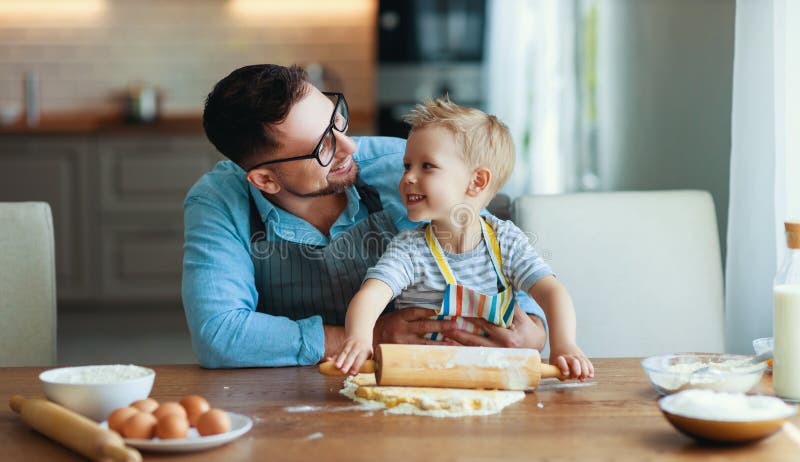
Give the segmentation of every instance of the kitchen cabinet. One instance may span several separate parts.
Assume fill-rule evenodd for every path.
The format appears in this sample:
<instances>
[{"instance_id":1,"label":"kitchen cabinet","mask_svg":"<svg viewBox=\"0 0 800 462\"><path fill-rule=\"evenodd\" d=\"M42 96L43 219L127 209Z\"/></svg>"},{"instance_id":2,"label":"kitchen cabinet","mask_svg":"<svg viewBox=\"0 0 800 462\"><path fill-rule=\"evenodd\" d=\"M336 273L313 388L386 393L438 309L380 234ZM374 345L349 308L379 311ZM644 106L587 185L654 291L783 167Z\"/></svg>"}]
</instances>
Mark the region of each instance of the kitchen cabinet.
<instances>
[{"instance_id":1,"label":"kitchen cabinet","mask_svg":"<svg viewBox=\"0 0 800 462\"><path fill-rule=\"evenodd\" d=\"M195 181L222 158L200 132L176 133L142 130L116 132L53 134L0 134L0 201L47 201L52 207L56 244L57 291L59 301L180 300L183 235L182 204L186 193Z\"/></svg>"},{"instance_id":2,"label":"kitchen cabinet","mask_svg":"<svg viewBox=\"0 0 800 462\"><path fill-rule=\"evenodd\" d=\"M56 258L57 292L59 296L69 297L85 295L89 292L90 273L89 268L89 217L85 205L89 199L88 180L88 140L59 137L38 138L15 137L0 140L0 201L42 201L50 203L53 217Z\"/></svg>"}]
</instances>

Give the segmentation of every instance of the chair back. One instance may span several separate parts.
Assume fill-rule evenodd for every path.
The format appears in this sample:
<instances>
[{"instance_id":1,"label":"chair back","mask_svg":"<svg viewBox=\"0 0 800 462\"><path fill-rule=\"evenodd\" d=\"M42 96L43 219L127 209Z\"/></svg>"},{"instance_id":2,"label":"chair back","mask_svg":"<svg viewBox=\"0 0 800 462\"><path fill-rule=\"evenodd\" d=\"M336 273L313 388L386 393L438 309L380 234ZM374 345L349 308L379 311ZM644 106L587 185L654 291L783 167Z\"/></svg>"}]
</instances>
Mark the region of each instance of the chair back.
<instances>
[{"instance_id":1,"label":"chair back","mask_svg":"<svg viewBox=\"0 0 800 462\"><path fill-rule=\"evenodd\" d=\"M712 197L706 191L656 191L652 192L610 192L520 197L513 203L513 218L516 224L530 236L536 248L571 294L577 314L577 342L586 354L593 357L643 356L682 351L724 352L723 278L716 218Z\"/></svg>"},{"instance_id":2,"label":"chair back","mask_svg":"<svg viewBox=\"0 0 800 462\"><path fill-rule=\"evenodd\" d=\"M43 202L0 203L0 366L50 366L56 363L57 342L56 337L56 293L54 236L51 210L48 204Z\"/></svg>"}]
</instances>

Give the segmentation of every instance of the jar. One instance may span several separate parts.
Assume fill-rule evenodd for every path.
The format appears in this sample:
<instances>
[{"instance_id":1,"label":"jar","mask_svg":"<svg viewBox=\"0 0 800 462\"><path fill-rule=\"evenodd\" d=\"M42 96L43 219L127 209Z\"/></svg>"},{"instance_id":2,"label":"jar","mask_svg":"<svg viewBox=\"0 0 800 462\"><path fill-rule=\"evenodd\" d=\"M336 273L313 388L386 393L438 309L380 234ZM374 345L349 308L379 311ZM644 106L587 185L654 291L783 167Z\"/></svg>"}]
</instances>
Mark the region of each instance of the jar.
<instances>
[{"instance_id":1,"label":"jar","mask_svg":"<svg viewBox=\"0 0 800 462\"><path fill-rule=\"evenodd\" d=\"M800 401L800 222L785 222L787 248L781 265L776 275L774 283L774 311L773 324L774 346L773 381L774 391L777 396L790 401Z\"/></svg>"}]
</instances>

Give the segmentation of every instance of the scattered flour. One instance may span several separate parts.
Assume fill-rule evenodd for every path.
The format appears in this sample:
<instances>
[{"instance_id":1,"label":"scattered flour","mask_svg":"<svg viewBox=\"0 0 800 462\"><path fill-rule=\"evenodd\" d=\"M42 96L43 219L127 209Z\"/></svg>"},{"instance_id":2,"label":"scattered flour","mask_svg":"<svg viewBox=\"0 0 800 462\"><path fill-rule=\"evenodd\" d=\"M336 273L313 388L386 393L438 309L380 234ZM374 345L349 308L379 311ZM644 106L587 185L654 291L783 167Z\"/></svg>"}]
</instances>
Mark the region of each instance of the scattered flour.
<instances>
[{"instance_id":1,"label":"scattered flour","mask_svg":"<svg viewBox=\"0 0 800 462\"><path fill-rule=\"evenodd\" d=\"M659 402L661 409L672 414L693 418L722 421L752 421L771 420L788 417L796 413L796 407L788 405L781 400L771 396L751 396L740 393L715 392L711 390L691 389L664 397Z\"/></svg>"},{"instance_id":2,"label":"scattered flour","mask_svg":"<svg viewBox=\"0 0 800 462\"><path fill-rule=\"evenodd\" d=\"M305 438L306 441L310 441L312 440L319 439L323 438L324 434L320 432L316 432L316 433L311 434Z\"/></svg>"},{"instance_id":3,"label":"scattered flour","mask_svg":"<svg viewBox=\"0 0 800 462\"><path fill-rule=\"evenodd\" d=\"M54 383L79 384L106 384L122 382L143 378L155 373L150 369L134 365L93 365L91 366L69 367L65 368L53 369L45 372L40 376L43 381Z\"/></svg>"},{"instance_id":4,"label":"scattered flour","mask_svg":"<svg viewBox=\"0 0 800 462\"><path fill-rule=\"evenodd\" d=\"M319 411L328 412L357 411L372 411L383 408L373 403L368 403L366 404L361 404L349 406L312 406L308 405L285 407L284 411L293 413L304 412L315 412Z\"/></svg>"},{"instance_id":5,"label":"scattered flour","mask_svg":"<svg viewBox=\"0 0 800 462\"><path fill-rule=\"evenodd\" d=\"M577 382L563 382L556 379L543 379L540 383L536 390L537 392L544 391L564 389L573 388L579 388L593 386L598 383L593 381Z\"/></svg>"},{"instance_id":6,"label":"scattered flour","mask_svg":"<svg viewBox=\"0 0 800 462\"><path fill-rule=\"evenodd\" d=\"M294 413L299 412L309 412L321 410L322 408L318 406L314 406L305 405L301 406L296 406L288 407L284 408L285 411Z\"/></svg>"},{"instance_id":7,"label":"scattered flour","mask_svg":"<svg viewBox=\"0 0 800 462\"><path fill-rule=\"evenodd\" d=\"M718 362L699 362L672 364L660 371L650 371L650 380L658 387L670 393L688 389L708 389L723 392L746 392L755 386L761 380L760 368L749 363L747 359L737 359ZM695 373L698 369L709 367L707 372Z\"/></svg>"}]
</instances>

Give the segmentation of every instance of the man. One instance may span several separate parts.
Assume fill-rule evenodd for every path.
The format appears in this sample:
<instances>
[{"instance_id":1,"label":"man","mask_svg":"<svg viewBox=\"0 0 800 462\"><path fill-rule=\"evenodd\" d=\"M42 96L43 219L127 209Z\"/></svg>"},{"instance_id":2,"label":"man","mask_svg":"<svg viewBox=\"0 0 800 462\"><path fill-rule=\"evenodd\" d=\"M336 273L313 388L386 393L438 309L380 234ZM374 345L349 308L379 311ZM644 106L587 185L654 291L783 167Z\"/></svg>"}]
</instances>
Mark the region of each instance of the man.
<instances>
[{"instance_id":1,"label":"man","mask_svg":"<svg viewBox=\"0 0 800 462\"><path fill-rule=\"evenodd\" d=\"M221 162L194 185L185 199L185 235L182 295L194 351L203 367L232 367L312 365L336 351L343 340L345 308L360 285L367 269L377 261L389 240L398 230L417 226L408 220L397 187L403 168L404 139L373 137L354 139L347 136L349 115L344 94L323 93L309 84L302 68L255 64L238 69L215 85L206 102L203 122L208 139L230 160ZM410 309L384 314L374 328L375 343L428 343L423 334L442 331L451 341L467 345L543 347L546 337L541 311L527 296L521 303L537 316L530 317L517 308L512 329L491 328L487 338L456 330L454 322L429 320L432 310Z\"/></svg>"}]
</instances>

